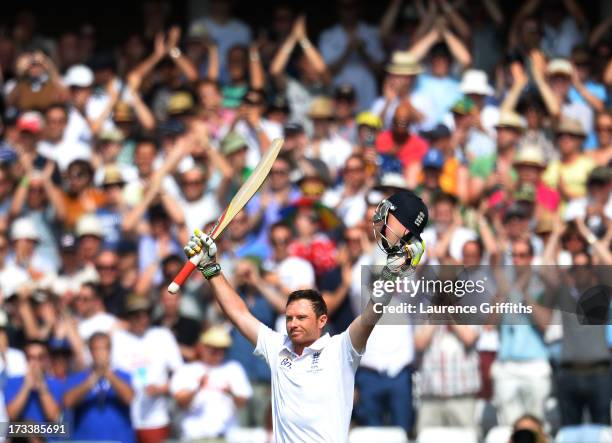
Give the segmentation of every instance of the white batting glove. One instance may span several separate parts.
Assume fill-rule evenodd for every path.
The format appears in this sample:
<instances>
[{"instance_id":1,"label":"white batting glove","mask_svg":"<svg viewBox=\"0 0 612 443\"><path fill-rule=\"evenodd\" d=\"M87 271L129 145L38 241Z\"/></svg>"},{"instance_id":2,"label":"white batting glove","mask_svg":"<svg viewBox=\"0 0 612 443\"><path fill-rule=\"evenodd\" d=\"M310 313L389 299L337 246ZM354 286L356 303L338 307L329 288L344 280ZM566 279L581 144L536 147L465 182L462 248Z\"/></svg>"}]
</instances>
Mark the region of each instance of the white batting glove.
<instances>
[{"instance_id":1,"label":"white batting glove","mask_svg":"<svg viewBox=\"0 0 612 443\"><path fill-rule=\"evenodd\" d=\"M198 229L196 229L190 239L190 240L184 248L184 251L188 258L190 258L198 254L202 251L204 251L198 265L198 269L203 270L206 265L214 262L216 258L217 247L212 237L202 232Z\"/></svg>"}]
</instances>

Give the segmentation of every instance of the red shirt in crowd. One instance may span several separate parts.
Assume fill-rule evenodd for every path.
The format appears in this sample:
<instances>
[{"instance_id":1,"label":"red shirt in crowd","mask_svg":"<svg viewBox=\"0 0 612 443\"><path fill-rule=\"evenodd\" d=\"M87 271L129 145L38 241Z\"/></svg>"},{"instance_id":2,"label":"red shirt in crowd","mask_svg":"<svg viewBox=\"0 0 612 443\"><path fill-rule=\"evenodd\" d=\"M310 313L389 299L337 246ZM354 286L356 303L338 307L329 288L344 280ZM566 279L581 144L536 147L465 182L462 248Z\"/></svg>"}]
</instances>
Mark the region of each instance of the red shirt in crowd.
<instances>
[{"instance_id":1,"label":"red shirt in crowd","mask_svg":"<svg viewBox=\"0 0 612 443\"><path fill-rule=\"evenodd\" d=\"M421 162L428 148L427 142L422 138L414 134L410 134L404 144L400 146L396 154L404 167L405 167L415 162ZM382 154L393 154L395 150L395 143L393 139L391 130L387 130L378 135L376 142L377 151Z\"/></svg>"}]
</instances>

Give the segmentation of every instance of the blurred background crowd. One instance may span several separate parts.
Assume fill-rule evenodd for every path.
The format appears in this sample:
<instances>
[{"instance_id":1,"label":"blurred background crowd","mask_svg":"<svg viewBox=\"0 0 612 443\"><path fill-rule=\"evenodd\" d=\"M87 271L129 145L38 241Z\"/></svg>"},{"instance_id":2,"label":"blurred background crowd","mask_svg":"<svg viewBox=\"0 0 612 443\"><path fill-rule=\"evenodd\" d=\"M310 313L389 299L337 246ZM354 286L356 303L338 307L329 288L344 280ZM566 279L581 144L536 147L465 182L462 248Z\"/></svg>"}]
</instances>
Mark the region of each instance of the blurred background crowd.
<instances>
[{"instance_id":1,"label":"blurred background crowd","mask_svg":"<svg viewBox=\"0 0 612 443\"><path fill-rule=\"evenodd\" d=\"M612 94L612 5L604 0L589 2L573 0L391 0L375 5L359 0L314 2L305 13L297 2L267 2L265 14L234 0L212 0L177 6L167 0L140 1L134 15L116 18L118 29L130 29L109 45L110 24L97 28L95 17L58 29L45 29L51 11L18 11L0 19L0 412L1 420L70 423L73 440L160 442L173 438L221 441L233 427L270 429L270 371L252 355L252 346L227 323L201 276L193 276L177 296L165 289L183 263L182 246L196 227L208 230L275 138L284 137L284 147L263 187L217 242L221 267L259 320L282 331L285 298L293 289L318 288L330 310L329 333L343 331L360 310L360 266L385 263L374 241L370 219L379 201L397 189L413 189L429 206L424 263L478 266L491 264L580 266L558 296L575 297L596 280L594 265L612 265ZM356 378L355 426L398 426L405 435L423 440L447 428L489 441L549 441L559 430L586 423L610 426L612 333L606 324L587 326L565 317L554 324L537 309L542 290L532 273L518 275L513 296L537 308L522 326L503 320L489 326L379 326L373 332Z\"/></svg>"}]
</instances>

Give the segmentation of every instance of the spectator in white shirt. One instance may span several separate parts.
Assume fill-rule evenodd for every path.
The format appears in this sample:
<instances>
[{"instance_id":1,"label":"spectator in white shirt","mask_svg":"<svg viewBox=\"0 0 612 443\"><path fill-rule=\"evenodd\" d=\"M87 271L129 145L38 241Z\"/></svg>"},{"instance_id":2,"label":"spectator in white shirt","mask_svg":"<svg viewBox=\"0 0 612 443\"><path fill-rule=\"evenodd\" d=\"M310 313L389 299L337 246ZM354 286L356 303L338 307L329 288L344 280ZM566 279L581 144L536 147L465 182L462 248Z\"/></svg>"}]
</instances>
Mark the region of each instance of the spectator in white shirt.
<instances>
[{"instance_id":1,"label":"spectator in white shirt","mask_svg":"<svg viewBox=\"0 0 612 443\"><path fill-rule=\"evenodd\" d=\"M346 83L352 84L357 93L358 108L362 110L370 106L377 95L377 89L375 76L384 57L384 53L379 35L378 29L359 20L361 9L359 0L338 0L338 13L340 23L324 31L321 35L319 45L323 58L333 76L335 85Z\"/></svg>"},{"instance_id":2,"label":"spectator in white shirt","mask_svg":"<svg viewBox=\"0 0 612 443\"><path fill-rule=\"evenodd\" d=\"M92 94L93 89L94 75L90 68L84 65L74 65L69 68L63 80L65 86L69 88L71 105L68 112L68 120L65 135L66 140L85 143L90 143L92 139L92 133L86 115L86 110L87 104Z\"/></svg>"},{"instance_id":3,"label":"spectator in white shirt","mask_svg":"<svg viewBox=\"0 0 612 443\"><path fill-rule=\"evenodd\" d=\"M228 332L221 326L213 326L202 335L197 349L199 360L185 365L173 375L170 388L175 400L182 411L180 420L181 438L186 439L205 439L222 437L237 421L236 413L239 408L243 407L252 395L252 389L245 372L241 365L235 361L224 361L225 353L228 347L232 345L232 340Z\"/></svg>"},{"instance_id":4,"label":"spectator in white shirt","mask_svg":"<svg viewBox=\"0 0 612 443\"><path fill-rule=\"evenodd\" d=\"M118 319L112 315L106 312L102 294L97 284L91 283L84 283L79 292L75 297L75 310L80 319L78 323L78 332L83 341L87 341L93 334L98 332L109 333L118 325Z\"/></svg>"},{"instance_id":5,"label":"spectator in white shirt","mask_svg":"<svg viewBox=\"0 0 612 443\"><path fill-rule=\"evenodd\" d=\"M92 154L91 146L80 141L66 137L71 134L67 132L69 117L69 112L66 106L62 104L55 104L46 109L44 116L45 118L45 139L38 143L38 151L42 156L47 158L56 162L61 171L65 171L70 163L74 160L79 159L90 159Z\"/></svg>"},{"instance_id":6,"label":"spectator in white shirt","mask_svg":"<svg viewBox=\"0 0 612 443\"><path fill-rule=\"evenodd\" d=\"M370 110L381 118L386 129L391 127L393 117L397 108L402 101L408 101L421 116L412 129L416 131L430 129L436 122L432 102L423 94L415 91L416 82L419 74L423 72L422 66L409 51L394 51L391 60L385 69L386 73L382 88L382 95L375 100Z\"/></svg>"},{"instance_id":7,"label":"spectator in white shirt","mask_svg":"<svg viewBox=\"0 0 612 443\"><path fill-rule=\"evenodd\" d=\"M334 178L349 156L352 150L351 145L332 130L332 122L334 117L332 100L324 96L320 96L313 99L309 112L309 118L313 121L314 129L314 133L312 139L312 144L304 155L309 158L318 158L325 162Z\"/></svg>"},{"instance_id":8,"label":"spectator in white shirt","mask_svg":"<svg viewBox=\"0 0 612 443\"><path fill-rule=\"evenodd\" d=\"M128 330L116 330L112 336L112 365L131 374L135 397L131 405L132 424L136 430L138 440L142 442L162 442L170 436L169 385L170 377L183 363L178 343L170 330L162 327L151 327L151 304L146 297L131 295L126 304L126 314L128 322Z\"/></svg>"},{"instance_id":9,"label":"spectator in white shirt","mask_svg":"<svg viewBox=\"0 0 612 443\"><path fill-rule=\"evenodd\" d=\"M422 237L428 247L424 257L428 264L439 264L450 260L459 263L463 263L462 251L466 242L477 239L477 234L473 230L462 226L463 222L458 211L456 198L447 194L441 194L435 199L432 211L431 224L423 232Z\"/></svg>"}]
</instances>

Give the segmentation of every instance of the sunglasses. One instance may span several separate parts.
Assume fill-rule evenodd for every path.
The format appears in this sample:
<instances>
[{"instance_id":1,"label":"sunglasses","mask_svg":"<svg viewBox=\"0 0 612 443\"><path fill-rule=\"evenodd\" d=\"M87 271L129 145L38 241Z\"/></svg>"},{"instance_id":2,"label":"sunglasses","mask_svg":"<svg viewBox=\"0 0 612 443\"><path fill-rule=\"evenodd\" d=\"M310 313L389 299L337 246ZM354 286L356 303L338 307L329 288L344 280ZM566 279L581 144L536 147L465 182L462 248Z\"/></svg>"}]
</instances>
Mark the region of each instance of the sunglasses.
<instances>
[{"instance_id":1,"label":"sunglasses","mask_svg":"<svg viewBox=\"0 0 612 443\"><path fill-rule=\"evenodd\" d=\"M612 133L612 126L597 126L596 128L596 132L605 132Z\"/></svg>"},{"instance_id":2,"label":"sunglasses","mask_svg":"<svg viewBox=\"0 0 612 443\"><path fill-rule=\"evenodd\" d=\"M96 268L97 269L101 271L113 271L117 270L117 265L97 265Z\"/></svg>"}]
</instances>

